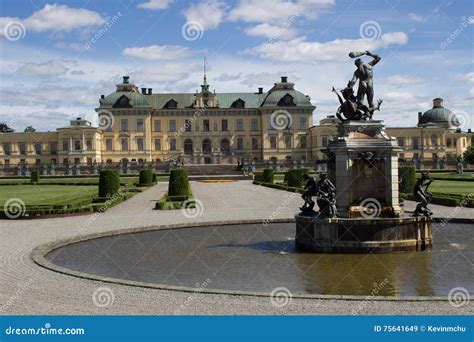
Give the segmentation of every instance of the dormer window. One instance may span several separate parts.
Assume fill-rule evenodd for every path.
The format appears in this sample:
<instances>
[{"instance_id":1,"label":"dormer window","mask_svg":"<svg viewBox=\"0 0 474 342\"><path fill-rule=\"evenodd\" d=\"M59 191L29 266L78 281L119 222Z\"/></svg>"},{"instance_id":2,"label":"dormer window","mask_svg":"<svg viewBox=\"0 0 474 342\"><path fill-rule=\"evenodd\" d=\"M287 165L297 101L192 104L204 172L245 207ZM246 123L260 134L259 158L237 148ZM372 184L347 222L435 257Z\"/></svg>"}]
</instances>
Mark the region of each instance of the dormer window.
<instances>
[{"instance_id":1,"label":"dormer window","mask_svg":"<svg viewBox=\"0 0 474 342\"><path fill-rule=\"evenodd\" d=\"M296 104L294 102L294 98L290 94L286 94L286 95L282 97L278 103L278 106L287 107L296 106Z\"/></svg>"},{"instance_id":2,"label":"dormer window","mask_svg":"<svg viewBox=\"0 0 474 342\"><path fill-rule=\"evenodd\" d=\"M241 99L240 98L232 103L231 108L245 108L245 102Z\"/></svg>"},{"instance_id":3,"label":"dormer window","mask_svg":"<svg viewBox=\"0 0 474 342\"><path fill-rule=\"evenodd\" d=\"M169 100L165 105L164 108L167 109L177 109L177 105L178 103L174 100L173 99Z\"/></svg>"},{"instance_id":4,"label":"dormer window","mask_svg":"<svg viewBox=\"0 0 474 342\"><path fill-rule=\"evenodd\" d=\"M130 103L130 99L124 95L117 100L113 106L115 108L132 108L132 107Z\"/></svg>"}]
</instances>

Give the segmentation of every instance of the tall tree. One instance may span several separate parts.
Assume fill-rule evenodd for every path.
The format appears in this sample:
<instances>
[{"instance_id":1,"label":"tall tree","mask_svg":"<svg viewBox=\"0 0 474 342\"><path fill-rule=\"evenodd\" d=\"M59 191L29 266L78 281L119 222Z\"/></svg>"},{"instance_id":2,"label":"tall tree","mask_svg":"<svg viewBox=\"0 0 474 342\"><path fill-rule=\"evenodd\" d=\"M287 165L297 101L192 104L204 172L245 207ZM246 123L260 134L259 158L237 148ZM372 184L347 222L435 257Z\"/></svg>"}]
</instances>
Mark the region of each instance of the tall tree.
<instances>
[{"instance_id":1,"label":"tall tree","mask_svg":"<svg viewBox=\"0 0 474 342\"><path fill-rule=\"evenodd\" d=\"M471 146L464 152L463 157L466 162L470 164L474 164L474 150L473 146Z\"/></svg>"}]
</instances>

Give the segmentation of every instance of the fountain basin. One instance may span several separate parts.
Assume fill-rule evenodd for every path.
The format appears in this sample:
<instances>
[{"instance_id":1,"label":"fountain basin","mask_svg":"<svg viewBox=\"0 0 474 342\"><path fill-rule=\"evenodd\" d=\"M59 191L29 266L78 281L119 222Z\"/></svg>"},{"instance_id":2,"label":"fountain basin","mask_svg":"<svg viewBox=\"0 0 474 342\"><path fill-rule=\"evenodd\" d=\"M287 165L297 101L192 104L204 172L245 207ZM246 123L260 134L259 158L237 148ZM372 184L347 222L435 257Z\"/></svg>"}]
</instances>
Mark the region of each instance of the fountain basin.
<instances>
[{"instance_id":1,"label":"fountain basin","mask_svg":"<svg viewBox=\"0 0 474 342\"><path fill-rule=\"evenodd\" d=\"M430 223L432 219L425 217L379 218L323 218L299 214L295 215L296 227L295 245L297 249L305 251L332 253L382 253L408 251L422 251L432 247L432 240Z\"/></svg>"}]
</instances>

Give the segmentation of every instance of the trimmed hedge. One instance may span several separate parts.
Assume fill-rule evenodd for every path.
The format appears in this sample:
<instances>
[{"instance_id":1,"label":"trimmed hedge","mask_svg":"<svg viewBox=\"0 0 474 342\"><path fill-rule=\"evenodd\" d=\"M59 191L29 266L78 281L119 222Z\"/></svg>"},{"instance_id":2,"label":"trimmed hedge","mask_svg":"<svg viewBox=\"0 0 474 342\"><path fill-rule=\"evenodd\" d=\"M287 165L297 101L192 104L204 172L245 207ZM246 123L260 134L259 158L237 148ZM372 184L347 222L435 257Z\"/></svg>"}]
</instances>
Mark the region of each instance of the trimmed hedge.
<instances>
[{"instance_id":1,"label":"trimmed hedge","mask_svg":"<svg viewBox=\"0 0 474 342\"><path fill-rule=\"evenodd\" d=\"M254 181L253 184L258 185L269 187L275 189L283 190L291 192L295 192L302 193L304 192L304 189L297 187L290 187L284 184L274 183L268 183L256 181Z\"/></svg>"},{"instance_id":2,"label":"trimmed hedge","mask_svg":"<svg viewBox=\"0 0 474 342\"><path fill-rule=\"evenodd\" d=\"M468 196L462 195L445 194L439 193L433 193L433 197L431 203L445 206L454 207L458 206L463 207L474 208L474 197L469 195ZM401 193L400 198L414 201L415 197L411 194L405 194Z\"/></svg>"},{"instance_id":3,"label":"trimmed hedge","mask_svg":"<svg viewBox=\"0 0 474 342\"><path fill-rule=\"evenodd\" d=\"M99 182L99 186L98 197L111 197L119 191L120 185L120 178L119 174L117 170L108 169L100 171Z\"/></svg>"},{"instance_id":4,"label":"trimmed hedge","mask_svg":"<svg viewBox=\"0 0 474 342\"><path fill-rule=\"evenodd\" d=\"M275 173L274 175L274 170L270 168L267 168L266 170L265 168L262 174L262 182L266 183L270 183L272 184L274 183Z\"/></svg>"},{"instance_id":5,"label":"trimmed hedge","mask_svg":"<svg viewBox=\"0 0 474 342\"><path fill-rule=\"evenodd\" d=\"M151 169L143 169L145 170L141 170L139 174L139 186L148 186L152 185L153 181L153 176L154 174Z\"/></svg>"},{"instance_id":6,"label":"trimmed hedge","mask_svg":"<svg viewBox=\"0 0 474 342\"><path fill-rule=\"evenodd\" d=\"M32 183L38 183L40 178L40 174L39 171L33 171L31 172L30 181Z\"/></svg>"},{"instance_id":7,"label":"trimmed hedge","mask_svg":"<svg viewBox=\"0 0 474 342\"><path fill-rule=\"evenodd\" d=\"M195 201L191 198L187 196L186 197L182 196L171 197L166 194L160 199L160 200L156 202L155 209L161 210L165 210L182 209L185 205L186 207L187 208L194 208L195 206Z\"/></svg>"},{"instance_id":8,"label":"trimmed hedge","mask_svg":"<svg viewBox=\"0 0 474 342\"><path fill-rule=\"evenodd\" d=\"M300 169L292 169L288 170L285 176L287 186L292 187L300 187L304 186L304 180L303 175L305 174L309 174L309 170L304 168Z\"/></svg>"},{"instance_id":9,"label":"trimmed hedge","mask_svg":"<svg viewBox=\"0 0 474 342\"><path fill-rule=\"evenodd\" d=\"M263 172L254 172L254 181L261 182L263 178Z\"/></svg>"},{"instance_id":10,"label":"trimmed hedge","mask_svg":"<svg viewBox=\"0 0 474 342\"><path fill-rule=\"evenodd\" d=\"M157 174L153 172L152 175L152 183L155 184L157 183Z\"/></svg>"},{"instance_id":11,"label":"trimmed hedge","mask_svg":"<svg viewBox=\"0 0 474 342\"><path fill-rule=\"evenodd\" d=\"M171 170L170 175L168 191L168 194L170 197L181 196L189 197L191 193L188 177L188 173L186 169L182 168L178 169Z\"/></svg>"},{"instance_id":12,"label":"trimmed hedge","mask_svg":"<svg viewBox=\"0 0 474 342\"><path fill-rule=\"evenodd\" d=\"M403 193L412 193L416 180L416 168L413 166L403 166L399 167L399 172L400 184L399 191Z\"/></svg>"}]
</instances>

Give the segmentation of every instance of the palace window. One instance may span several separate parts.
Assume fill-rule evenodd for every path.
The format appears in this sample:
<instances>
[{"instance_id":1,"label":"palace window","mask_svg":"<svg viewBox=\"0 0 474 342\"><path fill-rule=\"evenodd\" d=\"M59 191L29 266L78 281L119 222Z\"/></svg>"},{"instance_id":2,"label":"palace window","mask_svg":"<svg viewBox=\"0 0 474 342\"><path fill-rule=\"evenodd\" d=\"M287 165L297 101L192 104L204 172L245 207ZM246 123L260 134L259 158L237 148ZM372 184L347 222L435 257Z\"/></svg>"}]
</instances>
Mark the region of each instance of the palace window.
<instances>
[{"instance_id":1,"label":"palace window","mask_svg":"<svg viewBox=\"0 0 474 342\"><path fill-rule=\"evenodd\" d=\"M137 150L139 151L143 151L144 149L144 141L143 137L137 137L136 140L137 146Z\"/></svg>"},{"instance_id":2,"label":"palace window","mask_svg":"<svg viewBox=\"0 0 474 342\"><path fill-rule=\"evenodd\" d=\"M136 121L137 127L137 131L139 132L143 132L144 130L144 120L142 119L137 119L137 123Z\"/></svg>"},{"instance_id":3,"label":"palace window","mask_svg":"<svg viewBox=\"0 0 474 342\"><path fill-rule=\"evenodd\" d=\"M128 151L129 149L129 143L128 138L122 138L121 141L121 149L124 151Z\"/></svg>"},{"instance_id":4,"label":"palace window","mask_svg":"<svg viewBox=\"0 0 474 342\"><path fill-rule=\"evenodd\" d=\"M405 138L403 137L398 137L397 139L397 143L400 147L404 147L405 145Z\"/></svg>"},{"instance_id":5,"label":"palace window","mask_svg":"<svg viewBox=\"0 0 474 342\"><path fill-rule=\"evenodd\" d=\"M228 132L228 121L227 119L223 119L222 122L222 131L226 132L227 130Z\"/></svg>"},{"instance_id":6,"label":"palace window","mask_svg":"<svg viewBox=\"0 0 474 342\"><path fill-rule=\"evenodd\" d=\"M437 135L433 134L431 137L431 145L436 146L438 141L438 139Z\"/></svg>"},{"instance_id":7,"label":"palace window","mask_svg":"<svg viewBox=\"0 0 474 342\"><path fill-rule=\"evenodd\" d=\"M3 147L4 155L10 155L11 153L11 143L3 143Z\"/></svg>"},{"instance_id":8,"label":"palace window","mask_svg":"<svg viewBox=\"0 0 474 342\"><path fill-rule=\"evenodd\" d=\"M270 148L272 149L276 149L277 147L277 137L275 136L270 136Z\"/></svg>"},{"instance_id":9,"label":"palace window","mask_svg":"<svg viewBox=\"0 0 474 342\"><path fill-rule=\"evenodd\" d=\"M53 154L57 154L58 147L57 143L53 142L51 142L50 145L50 153Z\"/></svg>"},{"instance_id":10,"label":"palace window","mask_svg":"<svg viewBox=\"0 0 474 342\"><path fill-rule=\"evenodd\" d=\"M171 138L169 142L170 146L170 150L172 151L176 151L176 140L175 138Z\"/></svg>"},{"instance_id":11,"label":"palace window","mask_svg":"<svg viewBox=\"0 0 474 342\"><path fill-rule=\"evenodd\" d=\"M155 150L161 150L161 139L158 138L154 140Z\"/></svg>"},{"instance_id":12,"label":"palace window","mask_svg":"<svg viewBox=\"0 0 474 342\"><path fill-rule=\"evenodd\" d=\"M278 103L278 106L288 107L292 106L296 106L296 104L294 102L293 96L289 95L291 94L286 94L286 95L282 97Z\"/></svg>"},{"instance_id":13,"label":"palace window","mask_svg":"<svg viewBox=\"0 0 474 342\"><path fill-rule=\"evenodd\" d=\"M307 129L307 121L306 117L300 117L300 129L305 130L303 129Z\"/></svg>"},{"instance_id":14,"label":"palace window","mask_svg":"<svg viewBox=\"0 0 474 342\"><path fill-rule=\"evenodd\" d=\"M251 119L251 130L254 131L258 131L258 123L257 119Z\"/></svg>"},{"instance_id":15,"label":"palace window","mask_svg":"<svg viewBox=\"0 0 474 342\"><path fill-rule=\"evenodd\" d=\"M63 140L62 143L62 150L64 151L68 151L69 149L69 140Z\"/></svg>"},{"instance_id":16,"label":"palace window","mask_svg":"<svg viewBox=\"0 0 474 342\"><path fill-rule=\"evenodd\" d=\"M113 149L113 140L111 138L107 138L106 141L106 150L108 151L112 151Z\"/></svg>"},{"instance_id":17,"label":"palace window","mask_svg":"<svg viewBox=\"0 0 474 342\"><path fill-rule=\"evenodd\" d=\"M244 108L245 106L245 102L241 99L239 97L239 99L233 102L231 106L231 108Z\"/></svg>"},{"instance_id":18,"label":"palace window","mask_svg":"<svg viewBox=\"0 0 474 342\"><path fill-rule=\"evenodd\" d=\"M41 163L41 159L35 159L35 163L36 165L40 165Z\"/></svg>"},{"instance_id":19,"label":"palace window","mask_svg":"<svg viewBox=\"0 0 474 342\"><path fill-rule=\"evenodd\" d=\"M63 164L67 164L66 165L69 163L69 159L68 158L64 158L63 160Z\"/></svg>"},{"instance_id":20,"label":"palace window","mask_svg":"<svg viewBox=\"0 0 474 342\"><path fill-rule=\"evenodd\" d=\"M322 137L322 145L323 147L327 147L328 143L328 138L326 137Z\"/></svg>"},{"instance_id":21,"label":"palace window","mask_svg":"<svg viewBox=\"0 0 474 342\"><path fill-rule=\"evenodd\" d=\"M81 149L81 141L79 140L75 140L74 143L74 150L76 151L80 151Z\"/></svg>"},{"instance_id":22,"label":"palace window","mask_svg":"<svg viewBox=\"0 0 474 342\"><path fill-rule=\"evenodd\" d=\"M413 139L412 137L412 145L413 149L419 149L419 145L420 139L418 137L414 137Z\"/></svg>"},{"instance_id":23,"label":"palace window","mask_svg":"<svg viewBox=\"0 0 474 342\"><path fill-rule=\"evenodd\" d=\"M259 142L258 138L254 137L253 136L251 140L252 144L252 149L254 150L258 150L259 148Z\"/></svg>"},{"instance_id":24,"label":"palace window","mask_svg":"<svg viewBox=\"0 0 474 342\"><path fill-rule=\"evenodd\" d=\"M156 132L160 132L161 130L161 120L154 120L154 131Z\"/></svg>"},{"instance_id":25,"label":"palace window","mask_svg":"<svg viewBox=\"0 0 474 342\"><path fill-rule=\"evenodd\" d=\"M35 154L40 155L42 152L42 144L40 143L35 143L34 148L35 150Z\"/></svg>"},{"instance_id":26,"label":"palace window","mask_svg":"<svg viewBox=\"0 0 474 342\"><path fill-rule=\"evenodd\" d=\"M287 149L291 149L292 147L292 138L294 138L290 135L286 135L284 136L285 148Z\"/></svg>"},{"instance_id":27,"label":"palace window","mask_svg":"<svg viewBox=\"0 0 474 342\"><path fill-rule=\"evenodd\" d=\"M237 150L243 150L244 148L244 139L240 137L238 138L237 139Z\"/></svg>"},{"instance_id":28,"label":"palace window","mask_svg":"<svg viewBox=\"0 0 474 342\"><path fill-rule=\"evenodd\" d=\"M169 123L169 131L172 132L176 132L176 120L172 119L174 120L170 120Z\"/></svg>"},{"instance_id":29,"label":"palace window","mask_svg":"<svg viewBox=\"0 0 474 342\"><path fill-rule=\"evenodd\" d=\"M302 148L307 148L307 136L303 135L302 134L299 138L299 147Z\"/></svg>"},{"instance_id":30,"label":"palace window","mask_svg":"<svg viewBox=\"0 0 474 342\"><path fill-rule=\"evenodd\" d=\"M87 139L86 142L86 148L89 152L90 151L93 149L92 146L92 141L91 139Z\"/></svg>"},{"instance_id":31,"label":"palace window","mask_svg":"<svg viewBox=\"0 0 474 342\"><path fill-rule=\"evenodd\" d=\"M236 122L236 131L242 131L244 130L243 119L237 119Z\"/></svg>"},{"instance_id":32,"label":"palace window","mask_svg":"<svg viewBox=\"0 0 474 342\"><path fill-rule=\"evenodd\" d=\"M10 166L10 160L9 159L5 159L4 162L4 163L6 167Z\"/></svg>"},{"instance_id":33,"label":"palace window","mask_svg":"<svg viewBox=\"0 0 474 342\"><path fill-rule=\"evenodd\" d=\"M26 155L27 151L26 150L26 143L19 143L19 154L22 155Z\"/></svg>"},{"instance_id":34,"label":"palace window","mask_svg":"<svg viewBox=\"0 0 474 342\"><path fill-rule=\"evenodd\" d=\"M177 109L177 102L174 100L173 99L169 100L165 105L164 108L169 109Z\"/></svg>"},{"instance_id":35,"label":"palace window","mask_svg":"<svg viewBox=\"0 0 474 342\"><path fill-rule=\"evenodd\" d=\"M203 119L203 131L205 132L209 132L210 130L210 124L209 120L205 119L204 121Z\"/></svg>"},{"instance_id":36,"label":"palace window","mask_svg":"<svg viewBox=\"0 0 474 342\"><path fill-rule=\"evenodd\" d=\"M186 118L184 128L186 132L191 132L192 130L192 125L191 120L187 119Z\"/></svg>"},{"instance_id":37,"label":"palace window","mask_svg":"<svg viewBox=\"0 0 474 342\"><path fill-rule=\"evenodd\" d=\"M121 131L128 131L128 119L121 119Z\"/></svg>"}]
</instances>

